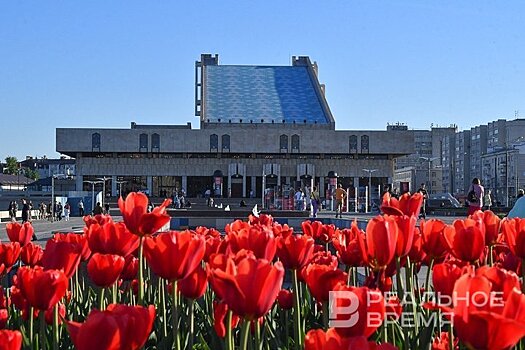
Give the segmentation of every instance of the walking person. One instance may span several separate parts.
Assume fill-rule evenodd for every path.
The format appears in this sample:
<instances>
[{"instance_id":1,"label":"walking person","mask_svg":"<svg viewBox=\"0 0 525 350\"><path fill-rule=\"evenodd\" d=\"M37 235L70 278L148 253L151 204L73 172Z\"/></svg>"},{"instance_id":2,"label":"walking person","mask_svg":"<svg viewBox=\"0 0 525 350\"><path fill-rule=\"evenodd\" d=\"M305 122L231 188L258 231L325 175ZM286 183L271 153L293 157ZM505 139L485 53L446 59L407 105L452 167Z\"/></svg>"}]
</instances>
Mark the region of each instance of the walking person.
<instances>
[{"instance_id":1,"label":"walking person","mask_svg":"<svg viewBox=\"0 0 525 350\"><path fill-rule=\"evenodd\" d=\"M67 203L64 206L64 217L65 221L69 221L70 214L70 210L71 208L69 202L65 202Z\"/></svg>"},{"instance_id":2,"label":"walking person","mask_svg":"<svg viewBox=\"0 0 525 350\"><path fill-rule=\"evenodd\" d=\"M336 201L336 218L338 217L338 213L340 218L342 218L342 215L343 203L347 196L347 192L342 188L342 184L340 183L339 183L335 193Z\"/></svg>"},{"instance_id":3,"label":"walking person","mask_svg":"<svg viewBox=\"0 0 525 350\"><path fill-rule=\"evenodd\" d=\"M312 189L311 195L312 215L314 218L318 216L317 215L320 203L320 199L319 194L317 190L317 187L314 186Z\"/></svg>"},{"instance_id":4,"label":"walking person","mask_svg":"<svg viewBox=\"0 0 525 350\"><path fill-rule=\"evenodd\" d=\"M79 216L82 217L84 216L84 204L82 199L81 198L78 204Z\"/></svg>"},{"instance_id":5,"label":"walking person","mask_svg":"<svg viewBox=\"0 0 525 350\"><path fill-rule=\"evenodd\" d=\"M470 216L483 207L483 199L485 195L484 189L480 182L479 178L474 178L468 192L467 197L468 207L467 216Z\"/></svg>"},{"instance_id":6,"label":"walking person","mask_svg":"<svg viewBox=\"0 0 525 350\"><path fill-rule=\"evenodd\" d=\"M31 221L30 220L29 216L30 214L30 208L28 203L26 199L22 199L22 221L23 223Z\"/></svg>"},{"instance_id":7,"label":"walking person","mask_svg":"<svg viewBox=\"0 0 525 350\"><path fill-rule=\"evenodd\" d=\"M103 210L101 206L100 202L97 202L96 205L93 210L93 216L98 215L99 215L103 214Z\"/></svg>"},{"instance_id":8,"label":"walking person","mask_svg":"<svg viewBox=\"0 0 525 350\"><path fill-rule=\"evenodd\" d=\"M12 222L16 221L16 217L15 206L14 201L11 201L8 207L9 215L11 222Z\"/></svg>"},{"instance_id":9,"label":"walking person","mask_svg":"<svg viewBox=\"0 0 525 350\"><path fill-rule=\"evenodd\" d=\"M490 189L488 189L484 197L484 205L486 206L487 210L491 210L492 203L492 199L491 197L492 193Z\"/></svg>"},{"instance_id":10,"label":"walking person","mask_svg":"<svg viewBox=\"0 0 525 350\"><path fill-rule=\"evenodd\" d=\"M427 192L425 183L421 183L421 185L417 192L422 194L423 198L422 205L419 217L425 219L426 219L426 204L428 197L428 192Z\"/></svg>"},{"instance_id":11,"label":"walking person","mask_svg":"<svg viewBox=\"0 0 525 350\"><path fill-rule=\"evenodd\" d=\"M298 188L294 196L296 210L301 211L303 210L304 195L301 189L299 188Z\"/></svg>"}]
</instances>

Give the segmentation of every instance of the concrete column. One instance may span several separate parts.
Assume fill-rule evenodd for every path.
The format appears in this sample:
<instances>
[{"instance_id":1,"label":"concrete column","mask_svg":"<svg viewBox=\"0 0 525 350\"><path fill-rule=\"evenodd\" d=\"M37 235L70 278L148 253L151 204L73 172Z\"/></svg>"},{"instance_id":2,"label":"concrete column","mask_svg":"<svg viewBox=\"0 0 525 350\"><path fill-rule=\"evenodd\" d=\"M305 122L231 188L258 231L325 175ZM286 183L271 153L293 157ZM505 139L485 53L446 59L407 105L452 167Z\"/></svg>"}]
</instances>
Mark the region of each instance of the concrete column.
<instances>
[{"instance_id":1,"label":"concrete column","mask_svg":"<svg viewBox=\"0 0 525 350\"><path fill-rule=\"evenodd\" d=\"M322 175L319 180L319 193L321 198L324 198L325 196L324 178Z\"/></svg>"},{"instance_id":2,"label":"concrete column","mask_svg":"<svg viewBox=\"0 0 525 350\"><path fill-rule=\"evenodd\" d=\"M153 188L153 185L152 176L147 176L146 179L146 185L149 191L150 195L152 195L153 191L152 186Z\"/></svg>"},{"instance_id":3,"label":"concrete column","mask_svg":"<svg viewBox=\"0 0 525 350\"><path fill-rule=\"evenodd\" d=\"M255 193L256 189L256 176L251 176L251 190L253 190L254 194L254 196L258 195Z\"/></svg>"},{"instance_id":4,"label":"concrete column","mask_svg":"<svg viewBox=\"0 0 525 350\"><path fill-rule=\"evenodd\" d=\"M187 177L188 176L184 175L182 177L181 189L185 189L184 190L186 193L187 195Z\"/></svg>"},{"instance_id":5,"label":"concrete column","mask_svg":"<svg viewBox=\"0 0 525 350\"><path fill-rule=\"evenodd\" d=\"M83 187L83 175L77 175L75 181L76 191L82 191Z\"/></svg>"},{"instance_id":6,"label":"concrete column","mask_svg":"<svg viewBox=\"0 0 525 350\"><path fill-rule=\"evenodd\" d=\"M228 198L232 197L231 196L231 192L232 184L231 182L232 178L230 172L228 172L228 188L226 196Z\"/></svg>"},{"instance_id":7,"label":"concrete column","mask_svg":"<svg viewBox=\"0 0 525 350\"><path fill-rule=\"evenodd\" d=\"M118 196L117 195L118 188L117 185L117 176L115 175L114 174L111 178L111 195L114 197Z\"/></svg>"}]
</instances>

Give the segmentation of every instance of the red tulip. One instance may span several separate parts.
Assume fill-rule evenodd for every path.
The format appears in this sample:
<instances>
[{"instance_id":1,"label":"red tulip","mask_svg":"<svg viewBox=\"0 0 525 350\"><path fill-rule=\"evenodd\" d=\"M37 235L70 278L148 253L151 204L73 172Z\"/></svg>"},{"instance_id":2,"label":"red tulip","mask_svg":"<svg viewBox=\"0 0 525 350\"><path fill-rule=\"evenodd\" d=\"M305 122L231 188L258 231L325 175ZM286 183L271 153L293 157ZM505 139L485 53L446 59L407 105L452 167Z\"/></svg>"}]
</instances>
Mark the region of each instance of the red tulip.
<instances>
[{"instance_id":1,"label":"red tulip","mask_svg":"<svg viewBox=\"0 0 525 350\"><path fill-rule=\"evenodd\" d=\"M273 264L264 259L257 259L252 256L247 256L235 264L232 258L228 258L227 268L226 271L218 268L210 269L210 273L211 285L215 290L219 290L218 295L221 295L228 307L236 314L243 317L247 320L255 320L265 315L269 310L273 304L282 285L284 274L284 269L280 261Z\"/></svg>"},{"instance_id":2,"label":"red tulip","mask_svg":"<svg viewBox=\"0 0 525 350\"><path fill-rule=\"evenodd\" d=\"M124 201L121 196L118 201L119 207L125 224L129 231L139 236L145 236L153 234L159 231L163 227L170 222L170 217L166 212L166 208L170 205L171 201L170 199L166 199L160 206L155 207L151 213L147 213L148 202L148 198L145 194L138 192L131 192Z\"/></svg>"},{"instance_id":3,"label":"red tulip","mask_svg":"<svg viewBox=\"0 0 525 350\"><path fill-rule=\"evenodd\" d=\"M13 243L0 244L0 278L4 274L8 273L11 268L17 261L20 255L20 244L17 242L11 242Z\"/></svg>"},{"instance_id":4,"label":"red tulip","mask_svg":"<svg viewBox=\"0 0 525 350\"><path fill-rule=\"evenodd\" d=\"M7 324L9 316L8 311L7 309L0 309L0 330L5 328Z\"/></svg>"},{"instance_id":5,"label":"red tulip","mask_svg":"<svg viewBox=\"0 0 525 350\"><path fill-rule=\"evenodd\" d=\"M74 243L70 243L65 241L58 241L54 239L49 239L46 244L42 259L42 264L45 270L56 269L63 270L67 277L71 278L75 272L80 262L81 256L81 250L80 246Z\"/></svg>"},{"instance_id":6,"label":"red tulip","mask_svg":"<svg viewBox=\"0 0 525 350\"><path fill-rule=\"evenodd\" d=\"M403 194L399 199L399 200L393 197L387 192L383 197L383 201L381 207L382 212L388 215L398 215L403 216L403 215L419 217L420 210L423 202L423 195L419 192L412 195L408 193Z\"/></svg>"},{"instance_id":7,"label":"red tulip","mask_svg":"<svg viewBox=\"0 0 525 350\"><path fill-rule=\"evenodd\" d=\"M89 277L96 285L103 288L112 286L118 279L124 267L125 260L122 256L116 255L95 253L88 262L87 267Z\"/></svg>"},{"instance_id":8,"label":"red tulip","mask_svg":"<svg viewBox=\"0 0 525 350\"><path fill-rule=\"evenodd\" d=\"M517 276L503 270L501 274L485 269L474 272L473 268L456 281L454 289L453 307L439 307L451 315L457 336L468 348L497 350L508 349L515 345L525 334L525 297L516 286ZM499 269L494 267L488 269ZM498 283L493 282L500 279ZM500 276L495 278L496 274Z\"/></svg>"},{"instance_id":9,"label":"red tulip","mask_svg":"<svg viewBox=\"0 0 525 350\"><path fill-rule=\"evenodd\" d=\"M446 263L435 264L432 270L432 279L434 290L441 295L447 296L451 297L453 292L455 283L463 274L462 269L453 263L445 262Z\"/></svg>"},{"instance_id":10,"label":"red tulip","mask_svg":"<svg viewBox=\"0 0 525 350\"><path fill-rule=\"evenodd\" d=\"M397 348L389 343L377 344L372 341L368 341L366 337L361 336L353 337L341 337L332 327L325 332L321 329L310 330L306 335L305 340L305 350L350 350L354 349L365 350L396 350Z\"/></svg>"},{"instance_id":11,"label":"red tulip","mask_svg":"<svg viewBox=\"0 0 525 350\"><path fill-rule=\"evenodd\" d=\"M314 264L310 264L306 269L305 281L312 295L318 303L328 302L329 298L329 292L333 290L336 285L340 283L346 283L348 278L347 274L341 270L330 267L330 266Z\"/></svg>"},{"instance_id":12,"label":"red tulip","mask_svg":"<svg viewBox=\"0 0 525 350\"><path fill-rule=\"evenodd\" d=\"M54 307L50 309L46 310L44 314L45 320L47 325L53 325L54 321ZM59 302L57 305L58 307L58 323L62 325L62 321L65 317L66 313L66 308L64 304Z\"/></svg>"},{"instance_id":13,"label":"red tulip","mask_svg":"<svg viewBox=\"0 0 525 350\"><path fill-rule=\"evenodd\" d=\"M66 234L58 233L53 236L53 240L68 242L76 245L81 256L81 261L87 261L91 255L91 252L87 241L87 237L85 234L69 233Z\"/></svg>"},{"instance_id":14,"label":"red tulip","mask_svg":"<svg viewBox=\"0 0 525 350\"><path fill-rule=\"evenodd\" d=\"M5 330L0 330L0 350L17 350L21 349L22 343L22 335L19 331L15 330L9 330L3 329Z\"/></svg>"},{"instance_id":15,"label":"red tulip","mask_svg":"<svg viewBox=\"0 0 525 350\"><path fill-rule=\"evenodd\" d=\"M463 220L455 220L453 224L455 230L445 230L445 238L450 248L450 252L458 259L464 261L473 263L478 260L483 252L485 245L485 230L483 221L468 218Z\"/></svg>"},{"instance_id":16,"label":"red tulip","mask_svg":"<svg viewBox=\"0 0 525 350\"><path fill-rule=\"evenodd\" d=\"M295 235L291 234L286 237L277 237L277 255L285 268L297 270L300 269L309 262L313 255L314 239L305 235Z\"/></svg>"},{"instance_id":17,"label":"red tulip","mask_svg":"<svg viewBox=\"0 0 525 350\"><path fill-rule=\"evenodd\" d=\"M43 249L39 245L33 244L31 242L21 248L20 257L23 263L27 265L32 266L41 265L41 262L43 254Z\"/></svg>"},{"instance_id":18,"label":"red tulip","mask_svg":"<svg viewBox=\"0 0 525 350\"><path fill-rule=\"evenodd\" d=\"M431 350L450 350L450 337L449 332L441 332L439 336L440 337L435 337L431 345ZM453 349L455 350L458 349L457 344L458 346L458 341L457 337L454 341Z\"/></svg>"},{"instance_id":19,"label":"red tulip","mask_svg":"<svg viewBox=\"0 0 525 350\"><path fill-rule=\"evenodd\" d=\"M376 216L368 222L366 229L366 254L369 265L375 270L384 269L391 262L395 255L399 233L399 229L396 222L395 218L391 216Z\"/></svg>"},{"instance_id":20,"label":"red tulip","mask_svg":"<svg viewBox=\"0 0 525 350\"><path fill-rule=\"evenodd\" d=\"M106 223L111 222L113 221L111 216L109 215L105 215L100 214L93 216L89 215L83 216L83 220L86 226L86 228L88 228L93 224L103 225Z\"/></svg>"},{"instance_id":21,"label":"red tulip","mask_svg":"<svg viewBox=\"0 0 525 350\"><path fill-rule=\"evenodd\" d=\"M381 325L385 318L386 308L384 297L380 291L370 289L366 287L350 287L343 284L339 284L333 289L337 293L331 301L334 314L333 320L351 322L347 324L336 325L335 330L340 336L348 337L363 336L367 338L371 336ZM337 313L338 308L349 308L355 312L348 315L348 311L342 314Z\"/></svg>"},{"instance_id":22,"label":"red tulip","mask_svg":"<svg viewBox=\"0 0 525 350\"><path fill-rule=\"evenodd\" d=\"M327 243L331 241L335 233L336 229L334 225L325 225L319 221L314 221L306 220L301 223L303 233L323 243Z\"/></svg>"},{"instance_id":23,"label":"red tulip","mask_svg":"<svg viewBox=\"0 0 525 350\"><path fill-rule=\"evenodd\" d=\"M213 304L214 328L215 331L220 338L224 338L226 334L226 316L229 310L227 304L223 302L214 301ZM237 327L240 319L238 315L233 314L230 326L232 330Z\"/></svg>"},{"instance_id":24,"label":"red tulip","mask_svg":"<svg viewBox=\"0 0 525 350\"><path fill-rule=\"evenodd\" d=\"M21 295L25 298L30 305L39 310L47 310L54 306L65 294L68 286L68 279L62 271L58 270L43 270L41 267L37 266L33 268L25 267L19 268L17 274L17 287L20 291Z\"/></svg>"},{"instance_id":25,"label":"red tulip","mask_svg":"<svg viewBox=\"0 0 525 350\"><path fill-rule=\"evenodd\" d=\"M408 255L413 244L413 242L417 220L417 217L412 215L413 216L402 215L404 216L394 216L399 230L397 242L396 247L396 257L402 257Z\"/></svg>"},{"instance_id":26,"label":"red tulip","mask_svg":"<svg viewBox=\"0 0 525 350\"><path fill-rule=\"evenodd\" d=\"M422 248L422 235L419 228L416 227L415 231L414 232L414 237L411 249L410 250L408 256L410 259L410 261L418 263L422 262L426 257L426 255Z\"/></svg>"},{"instance_id":27,"label":"red tulip","mask_svg":"<svg viewBox=\"0 0 525 350\"><path fill-rule=\"evenodd\" d=\"M9 300L6 296L5 291L4 293L4 289L1 285L0 287L0 309L4 309L8 307L10 305L10 301Z\"/></svg>"},{"instance_id":28,"label":"red tulip","mask_svg":"<svg viewBox=\"0 0 525 350\"><path fill-rule=\"evenodd\" d=\"M516 256L521 259L525 259L525 219L517 218L511 219L504 219L502 222L502 228L503 234L508 245L512 253Z\"/></svg>"},{"instance_id":29,"label":"red tulip","mask_svg":"<svg viewBox=\"0 0 525 350\"><path fill-rule=\"evenodd\" d=\"M138 263L138 259L136 258L132 255L128 255L125 259L125 262L124 267L121 273L121 279L125 281L130 281L136 278L138 273L139 264Z\"/></svg>"},{"instance_id":30,"label":"red tulip","mask_svg":"<svg viewBox=\"0 0 525 350\"><path fill-rule=\"evenodd\" d=\"M84 323L72 322L67 322L67 327L72 340L77 350L90 350L94 349L107 350L118 350L122 349L131 350L140 349L144 345L148 338L152 328L155 315L155 308L151 304L148 308L139 306L131 306L116 304L112 304L104 311L92 310Z\"/></svg>"},{"instance_id":31,"label":"red tulip","mask_svg":"<svg viewBox=\"0 0 525 350\"><path fill-rule=\"evenodd\" d=\"M190 275L183 279L177 281L178 288L183 296L190 299L197 299L204 295L208 284L206 271L199 265Z\"/></svg>"},{"instance_id":32,"label":"red tulip","mask_svg":"<svg viewBox=\"0 0 525 350\"><path fill-rule=\"evenodd\" d=\"M93 224L92 223L86 231L87 240L89 247L93 253L110 254L115 254L125 257L129 255L139 247L139 237L133 234L127 229L125 224L121 222L119 223L109 222L103 225Z\"/></svg>"},{"instance_id":33,"label":"red tulip","mask_svg":"<svg viewBox=\"0 0 525 350\"><path fill-rule=\"evenodd\" d=\"M22 246L23 246L29 243L33 237L34 231L33 227L30 222L26 222L22 224L15 222L13 223L7 223L6 228L8 237L11 242L18 242Z\"/></svg>"},{"instance_id":34,"label":"red tulip","mask_svg":"<svg viewBox=\"0 0 525 350\"><path fill-rule=\"evenodd\" d=\"M363 256L365 235L363 230L359 229L355 220L352 224L350 229L337 230L333 238L332 243L337 251L337 255L340 261L347 266L354 267L363 266L367 258Z\"/></svg>"},{"instance_id":35,"label":"red tulip","mask_svg":"<svg viewBox=\"0 0 525 350\"><path fill-rule=\"evenodd\" d=\"M168 231L170 232L162 233L155 237L150 237L145 240L144 247L144 255L150 267L156 275L169 281L179 280L187 277L198 267L201 262L205 252L205 243L204 238L189 231Z\"/></svg>"},{"instance_id":36,"label":"red tulip","mask_svg":"<svg viewBox=\"0 0 525 350\"><path fill-rule=\"evenodd\" d=\"M485 231L485 240L486 244L490 246L496 244L500 231L501 219L490 210L484 211L478 211L473 215L477 215L484 223Z\"/></svg>"},{"instance_id":37,"label":"red tulip","mask_svg":"<svg viewBox=\"0 0 525 350\"><path fill-rule=\"evenodd\" d=\"M270 230L266 227L256 226L251 225L248 223L238 220L229 225L226 225L225 230L227 234L226 239L228 243L228 251L233 254L235 254L241 250L251 250L257 258L264 259L271 261L274 257L276 252L276 244L275 237L272 230Z\"/></svg>"},{"instance_id":38,"label":"red tulip","mask_svg":"<svg viewBox=\"0 0 525 350\"><path fill-rule=\"evenodd\" d=\"M222 253L225 253L227 245L227 242L224 240L219 236L208 236L205 238L206 244L206 250L203 259L204 262L208 262L210 258L211 255L221 252L220 251L222 247Z\"/></svg>"},{"instance_id":39,"label":"red tulip","mask_svg":"<svg viewBox=\"0 0 525 350\"><path fill-rule=\"evenodd\" d=\"M292 291L285 289L283 289L279 291L277 298L277 302L280 308L286 310L288 310L293 308L294 300L294 295Z\"/></svg>"},{"instance_id":40,"label":"red tulip","mask_svg":"<svg viewBox=\"0 0 525 350\"><path fill-rule=\"evenodd\" d=\"M447 252L448 248L448 244L445 238L444 231L454 230L454 227L446 225L443 221L436 219L431 219L426 221L421 221L420 225L422 236L422 246L423 250L430 258L435 259L442 259Z\"/></svg>"}]
</instances>

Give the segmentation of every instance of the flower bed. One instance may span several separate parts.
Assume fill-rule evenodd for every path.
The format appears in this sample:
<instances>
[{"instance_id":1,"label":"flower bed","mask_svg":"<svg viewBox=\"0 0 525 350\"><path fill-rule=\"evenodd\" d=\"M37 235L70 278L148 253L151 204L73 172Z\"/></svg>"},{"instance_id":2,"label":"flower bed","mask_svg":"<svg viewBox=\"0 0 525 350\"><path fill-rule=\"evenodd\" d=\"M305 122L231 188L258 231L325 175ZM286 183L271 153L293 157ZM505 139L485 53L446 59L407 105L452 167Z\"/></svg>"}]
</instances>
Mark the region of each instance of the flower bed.
<instances>
[{"instance_id":1,"label":"flower bed","mask_svg":"<svg viewBox=\"0 0 525 350\"><path fill-rule=\"evenodd\" d=\"M308 349L506 349L525 346L519 342L525 335L525 297L523 293L522 262L525 257L525 219L502 220L488 210L448 225L435 219L417 222L422 199L419 194L403 196L398 200L385 196L382 207L383 215L372 218L363 232L355 224L347 230L313 221L303 221L302 235L264 215L250 216L247 221L235 221L227 225L223 237L216 229L200 227L195 230L156 232L171 219L165 212L168 200L148 214L146 195L132 192L125 200L118 200L124 222L114 222L110 216L85 216L84 234L55 234L43 249L31 243L33 229L30 223L6 225L10 243L0 243L0 274L3 286L0 291L0 349L48 349Z\"/></svg>"}]
</instances>

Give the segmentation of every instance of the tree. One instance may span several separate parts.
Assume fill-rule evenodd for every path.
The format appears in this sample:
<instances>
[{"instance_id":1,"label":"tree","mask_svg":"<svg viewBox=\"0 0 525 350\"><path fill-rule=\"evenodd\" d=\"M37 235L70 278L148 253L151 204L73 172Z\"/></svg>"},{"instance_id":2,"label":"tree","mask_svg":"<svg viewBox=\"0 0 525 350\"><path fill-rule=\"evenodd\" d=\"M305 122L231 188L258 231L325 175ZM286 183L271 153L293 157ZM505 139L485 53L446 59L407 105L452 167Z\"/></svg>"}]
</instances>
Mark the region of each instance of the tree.
<instances>
[{"instance_id":1,"label":"tree","mask_svg":"<svg viewBox=\"0 0 525 350\"><path fill-rule=\"evenodd\" d=\"M38 180L39 176L39 174L37 170L36 169L24 168L23 169L24 176L33 180Z\"/></svg>"},{"instance_id":2,"label":"tree","mask_svg":"<svg viewBox=\"0 0 525 350\"><path fill-rule=\"evenodd\" d=\"M6 165L5 173L13 175L17 174L17 172L19 168L19 164L17 158L12 156L5 157Z\"/></svg>"}]
</instances>

